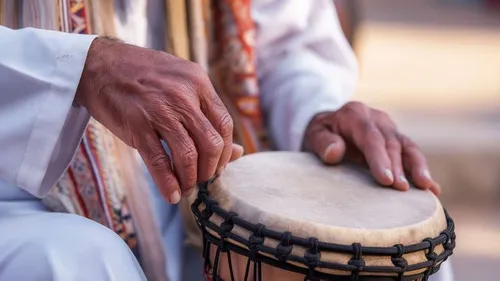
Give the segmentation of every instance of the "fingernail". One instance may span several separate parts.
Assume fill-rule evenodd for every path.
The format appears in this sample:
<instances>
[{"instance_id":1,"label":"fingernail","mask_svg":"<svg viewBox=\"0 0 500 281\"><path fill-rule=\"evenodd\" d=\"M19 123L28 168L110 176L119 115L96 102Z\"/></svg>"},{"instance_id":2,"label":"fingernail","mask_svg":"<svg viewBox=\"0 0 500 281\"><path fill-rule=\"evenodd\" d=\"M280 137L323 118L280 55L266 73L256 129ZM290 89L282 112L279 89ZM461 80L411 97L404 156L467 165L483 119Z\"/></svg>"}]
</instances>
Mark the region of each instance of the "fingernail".
<instances>
[{"instance_id":1,"label":"fingernail","mask_svg":"<svg viewBox=\"0 0 500 281\"><path fill-rule=\"evenodd\" d=\"M392 171L388 169L385 169L384 172L385 176L391 180L392 183L394 181L394 177Z\"/></svg>"},{"instance_id":2,"label":"fingernail","mask_svg":"<svg viewBox=\"0 0 500 281\"><path fill-rule=\"evenodd\" d=\"M239 150L244 152L244 147L238 144L234 143L233 144L232 143L233 147L238 149Z\"/></svg>"},{"instance_id":3,"label":"fingernail","mask_svg":"<svg viewBox=\"0 0 500 281\"><path fill-rule=\"evenodd\" d=\"M330 159L328 159L330 153L334 150L337 145L336 143L332 143L328 145L324 152L324 153L322 157L325 162L326 162Z\"/></svg>"},{"instance_id":4,"label":"fingernail","mask_svg":"<svg viewBox=\"0 0 500 281\"><path fill-rule=\"evenodd\" d=\"M399 177L399 181L404 183L408 184L408 181L404 175L400 175Z\"/></svg>"},{"instance_id":5,"label":"fingernail","mask_svg":"<svg viewBox=\"0 0 500 281\"><path fill-rule=\"evenodd\" d=\"M174 191L169 197L169 200L170 204L177 204L180 200L181 199L180 192L178 190Z\"/></svg>"},{"instance_id":6,"label":"fingernail","mask_svg":"<svg viewBox=\"0 0 500 281\"><path fill-rule=\"evenodd\" d=\"M422 173L423 176L429 180L433 181L432 180L429 170L424 170Z\"/></svg>"}]
</instances>

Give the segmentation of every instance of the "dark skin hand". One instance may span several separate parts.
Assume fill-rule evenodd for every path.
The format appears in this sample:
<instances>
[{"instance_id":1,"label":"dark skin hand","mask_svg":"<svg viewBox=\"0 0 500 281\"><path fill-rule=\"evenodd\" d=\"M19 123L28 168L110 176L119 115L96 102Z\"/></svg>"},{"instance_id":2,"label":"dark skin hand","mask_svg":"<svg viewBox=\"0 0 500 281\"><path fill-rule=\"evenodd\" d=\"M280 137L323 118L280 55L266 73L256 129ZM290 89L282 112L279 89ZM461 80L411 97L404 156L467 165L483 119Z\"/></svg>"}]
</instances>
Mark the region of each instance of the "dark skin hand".
<instances>
[{"instance_id":1,"label":"dark skin hand","mask_svg":"<svg viewBox=\"0 0 500 281\"><path fill-rule=\"evenodd\" d=\"M92 116L128 145L138 150L161 193L172 204L178 203L181 195L189 195L197 182L207 181L226 166L229 161L239 158L243 152L242 146L232 144L233 128L233 121L214 89L205 71L197 64L183 60L166 53L129 45L118 41L105 38L98 38L91 44L75 99L76 103L86 108ZM163 138L172 152L171 160L160 143Z\"/></svg>"},{"instance_id":2,"label":"dark skin hand","mask_svg":"<svg viewBox=\"0 0 500 281\"><path fill-rule=\"evenodd\" d=\"M313 118L307 127L303 145L305 150L315 153L327 164L336 164L346 160L367 166L378 183L384 186L390 186L399 190L408 190L409 186L408 177L417 188L430 190L438 196L440 192L440 186L431 178L425 158L415 143L407 137L398 132L396 125L386 113L368 107L360 102L349 102L337 111L320 113Z\"/></svg>"}]
</instances>

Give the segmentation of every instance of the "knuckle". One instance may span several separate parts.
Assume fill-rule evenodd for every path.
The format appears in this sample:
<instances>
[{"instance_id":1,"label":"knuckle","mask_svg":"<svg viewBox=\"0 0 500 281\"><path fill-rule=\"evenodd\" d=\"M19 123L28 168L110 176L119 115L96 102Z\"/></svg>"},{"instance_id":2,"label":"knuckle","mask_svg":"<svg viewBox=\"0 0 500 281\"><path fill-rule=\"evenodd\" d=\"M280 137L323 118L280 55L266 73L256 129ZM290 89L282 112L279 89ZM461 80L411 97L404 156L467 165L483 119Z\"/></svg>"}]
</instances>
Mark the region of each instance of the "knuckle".
<instances>
[{"instance_id":1,"label":"knuckle","mask_svg":"<svg viewBox=\"0 0 500 281\"><path fill-rule=\"evenodd\" d=\"M149 162L152 168L156 170L165 171L167 171L170 167L170 160L168 156L164 153L158 153L149 158Z\"/></svg>"},{"instance_id":2,"label":"knuckle","mask_svg":"<svg viewBox=\"0 0 500 281\"><path fill-rule=\"evenodd\" d=\"M192 77L196 84L201 85L203 85L210 81L208 77L208 74L202 66L196 63L192 62L188 62L187 68Z\"/></svg>"},{"instance_id":3,"label":"knuckle","mask_svg":"<svg viewBox=\"0 0 500 281\"><path fill-rule=\"evenodd\" d=\"M189 147L183 152L182 157L182 164L184 168L189 169L196 169L198 158L198 154L195 148L193 147Z\"/></svg>"},{"instance_id":4,"label":"knuckle","mask_svg":"<svg viewBox=\"0 0 500 281\"><path fill-rule=\"evenodd\" d=\"M223 138L227 138L232 137L233 133L234 125L232 117L227 113L226 113L221 117L220 122L218 128L220 133Z\"/></svg>"},{"instance_id":5,"label":"knuckle","mask_svg":"<svg viewBox=\"0 0 500 281\"><path fill-rule=\"evenodd\" d=\"M219 134L213 133L215 134L210 134L207 138L207 151L210 156L214 156L218 155L222 151L224 144L224 142L222 138Z\"/></svg>"},{"instance_id":6,"label":"knuckle","mask_svg":"<svg viewBox=\"0 0 500 281\"><path fill-rule=\"evenodd\" d=\"M352 101L345 104L343 108L346 110L354 112L362 112L366 110L366 106L362 103L357 101Z\"/></svg>"},{"instance_id":7,"label":"knuckle","mask_svg":"<svg viewBox=\"0 0 500 281\"><path fill-rule=\"evenodd\" d=\"M389 150L400 150L401 146L400 142L397 140L393 138L389 138L391 139L386 140L386 148Z\"/></svg>"},{"instance_id":8,"label":"knuckle","mask_svg":"<svg viewBox=\"0 0 500 281\"><path fill-rule=\"evenodd\" d=\"M372 143L380 143L385 141L384 137L383 136L375 125L372 122L366 121L363 126L365 134L366 139Z\"/></svg>"},{"instance_id":9,"label":"knuckle","mask_svg":"<svg viewBox=\"0 0 500 281\"><path fill-rule=\"evenodd\" d=\"M396 124L395 124L390 116L385 112L379 110L373 109L371 109L372 113L373 117L374 115L375 120L377 120L380 125L387 128L396 128Z\"/></svg>"},{"instance_id":10,"label":"knuckle","mask_svg":"<svg viewBox=\"0 0 500 281\"><path fill-rule=\"evenodd\" d=\"M408 137L404 135L400 134L399 135L398 134L399 138L400 139L403 146L406 150L419 150L419 148L417 144L412 140Z\"/></svg>"},{"instance_id":11,"label":"knuckle","mask_svg":"<svg viewBox=\"0 0 500 281\"><path fill-rule=\"evenodd\" d=\"M359 122L359 126L364 133L369 135L378 133L378 129L375 125L371 120L367 118L363 118L358 121Z\"/></svg>"}]
</instances>

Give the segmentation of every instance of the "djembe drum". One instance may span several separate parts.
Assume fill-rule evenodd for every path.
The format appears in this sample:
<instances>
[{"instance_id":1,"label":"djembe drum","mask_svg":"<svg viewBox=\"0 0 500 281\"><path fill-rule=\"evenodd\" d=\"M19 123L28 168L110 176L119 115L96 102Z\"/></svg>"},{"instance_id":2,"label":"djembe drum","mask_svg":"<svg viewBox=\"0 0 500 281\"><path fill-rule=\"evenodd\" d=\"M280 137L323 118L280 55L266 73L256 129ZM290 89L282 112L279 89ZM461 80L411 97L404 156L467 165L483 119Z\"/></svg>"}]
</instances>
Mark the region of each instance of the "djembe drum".
<instances>
[{"instance_id":1,"label":"djembe drum","mask_svg":"<svg viewBox=\"0 0 500 281\"><path fill-rule=\"evenodd\" d=\"M330 167L323 165L315 156L305 153L265 152L246 156L230 164L221 176L211 182L200 185L198 193L192 197L191 211L201 232L188 234L199 235L197 239L202 240L207 280L241 281L246 280L282 281L325 280L427 280L452 253L455 246L454 224L437 199L431 192L412 188L406 193L378 186L367 171L344 165Z\"/></svg>"}]
</instances>

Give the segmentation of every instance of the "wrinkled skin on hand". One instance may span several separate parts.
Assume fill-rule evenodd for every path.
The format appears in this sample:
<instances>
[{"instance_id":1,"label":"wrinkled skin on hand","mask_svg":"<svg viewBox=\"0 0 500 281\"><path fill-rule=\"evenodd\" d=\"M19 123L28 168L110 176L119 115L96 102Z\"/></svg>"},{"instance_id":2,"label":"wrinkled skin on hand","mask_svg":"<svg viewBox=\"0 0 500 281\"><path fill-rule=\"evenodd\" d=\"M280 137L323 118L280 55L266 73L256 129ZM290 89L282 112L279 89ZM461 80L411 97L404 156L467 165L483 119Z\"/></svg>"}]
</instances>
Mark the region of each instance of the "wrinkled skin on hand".
<instances>
[{"instance_id":1,"label":"wrinkled skin on hand","mask_svg":"<svg viewBox=\"0 0 500 281\"><path fill-rule=\"evenodd\" d=\"M337 111L317 114L308 125L304 138L303 148L316 154L327 164L336 164L344 160L358 163L368 167L378 183L385 186L391 186L399 190L407 190L409 186L408 177L415 186L422 189L429 189L438 196L441 187L431 178L425 158L415 143L406 136L398 132L396 125L386 113L368 107L360 102L350 102Z\"/></svg>"},{"instance_id":2,"label":"wrinkled skin on hand","mask_svg":"<svg viewBox=\"0 0 500 281\"><path fill-rule=\"evenodd\" d=\"M138 47L105 38L97 38L91 45L75 98L76 103L85 107L94 118L105 126L128 145L138 150L159 189L164 197L174 204L180 200L180 195L189 195L197 182L206 181L222 170L229 161L241 157L243 148L232 143L233 129L233 122L225 107L217 95L205 71L197 64L183 60L166 53ZM169 158L160 141L165 140L171 150L173 159Z\"/></svg>"}]
</instances>

